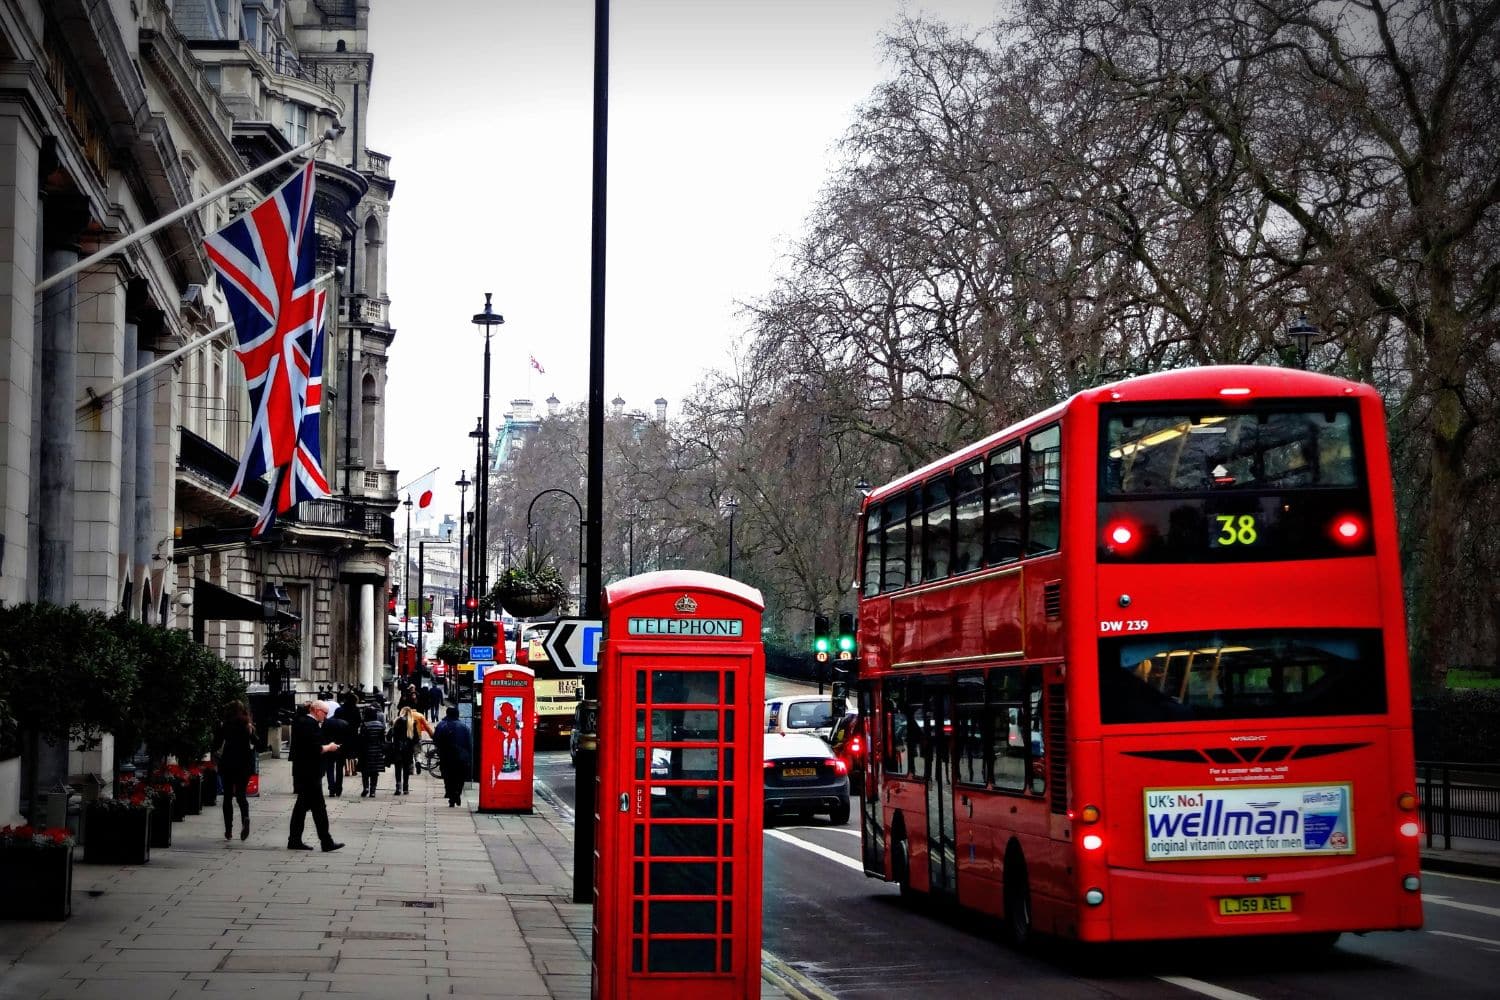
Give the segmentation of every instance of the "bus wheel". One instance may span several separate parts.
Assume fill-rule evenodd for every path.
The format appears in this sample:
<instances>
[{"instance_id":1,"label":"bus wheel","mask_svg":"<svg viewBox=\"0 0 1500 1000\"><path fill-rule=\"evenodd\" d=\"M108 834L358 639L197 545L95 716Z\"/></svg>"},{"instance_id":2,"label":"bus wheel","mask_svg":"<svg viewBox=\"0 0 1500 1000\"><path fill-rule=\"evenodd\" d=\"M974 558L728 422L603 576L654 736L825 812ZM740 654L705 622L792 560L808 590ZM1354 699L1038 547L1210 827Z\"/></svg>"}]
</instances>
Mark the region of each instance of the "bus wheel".
<instances>
[{"instance_id":1,"label":"bus wheel","mask_svg":"<svg viewBox=\"0 0 1500 1000\"><path fill-rule=\"evenodd\" d=\"M898 884L902 898L910 900L915 898L916 893L911 884L910 871L910 857L908 843L904 833L892 842L892 860L893 878Z\"/></svg>"},{"instance_id":2,"label":"bus wheel","mask_svg":"<svg viewBox=\"0 0 1500 1000\"><path fill-rule=\"evenodd\" d=\"M1033 937L1031 904L1028 875L1023 857L1018 849L1012 849L1007 855L1004 870L1003 884L1004 890L1004 921L1008 937L1015 947L1023 949L1030 945Z\"/></svg>"}]
</instances>

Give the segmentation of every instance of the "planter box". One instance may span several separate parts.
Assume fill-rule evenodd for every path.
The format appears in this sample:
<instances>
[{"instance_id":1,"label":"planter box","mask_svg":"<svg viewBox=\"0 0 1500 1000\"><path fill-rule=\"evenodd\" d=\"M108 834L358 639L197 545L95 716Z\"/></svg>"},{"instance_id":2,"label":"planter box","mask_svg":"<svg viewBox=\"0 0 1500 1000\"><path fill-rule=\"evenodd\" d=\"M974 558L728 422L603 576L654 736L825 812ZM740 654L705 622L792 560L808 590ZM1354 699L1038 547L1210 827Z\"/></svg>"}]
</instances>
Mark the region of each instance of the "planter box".
<instances>
[{"instance_id":1,"label":"planter box","mask_svg":"<svg viewBox=\"0 0 1500 1000\"><path fill-rule=\"evenodd\" d=\"M174 810L171 804L158 808L154 808L150 811L151 815L149 820L150 838L150 848L170 848L172 839L172 827Z\"/></svg>"},{"instance_id":2,"label":"planter box","mask_svg":"<svg viewBox=\"0 0 1500 1000\"><path fill-rule=\"evenodd\" d=\"M0 918L28 920L65 920L71 915L73 846L52 848L0 848L0 882L5 888L0 894Z\"/></svg>"},{"instance_id":3,"label":"planter box","mask_svg":"<svg viewBox=\"0 0 1500 1000\"><path fill-rule=\"evenodd\" d=\"M188 813L187 792L188 788L187 783L174 780L171 783L174 789L171 812L171 821L176 822L184 821Z\"/></svg>"},{"instance_id":4,"label":"planter box","mask_svg":"<svg viewBox=\"0 0 1500 1000\"><path fill-rule=\"evenodd\" d=\"M86 813L86 839L84 857L85 863L144 864L149 862L153 810L149 807L137 809L114 809L91 806Z\"/></svg>"},{"instance_id":5,"label":"planter box","mask_svg":"<svg viewBox=\"0 0 1500 1000\"><path fill-rule=\"evenodd\" d=\"M178 792L184 803L184 815L199 815L202 811L202 793L203 779L198 775L191 775L186 782L185 794Z\"/></svg>"}]
</instances>

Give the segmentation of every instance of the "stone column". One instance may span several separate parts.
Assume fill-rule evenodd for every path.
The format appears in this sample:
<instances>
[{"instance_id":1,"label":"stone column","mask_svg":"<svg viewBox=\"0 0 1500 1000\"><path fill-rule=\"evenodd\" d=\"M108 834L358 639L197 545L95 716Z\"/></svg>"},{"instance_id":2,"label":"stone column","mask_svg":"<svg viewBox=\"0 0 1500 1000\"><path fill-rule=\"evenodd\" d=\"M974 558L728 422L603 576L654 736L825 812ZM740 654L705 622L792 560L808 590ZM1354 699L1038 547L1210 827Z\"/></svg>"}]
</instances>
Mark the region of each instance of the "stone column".
<instances>
[{"instance_id":1,"label":"stone column","mask_svg":"<svg viewBox=\"0 0 1500 1000\"><path fill-rule=\"evenodd\" d=\"M36 516L38 532L38 595L41 600L64 606L73 602L75 413L77 358L77 309L76 278L51 287L43 296L40 335L40 377L37 386L40 404L37 427L39 492ZM79 261L78 246L50 246L44 249L44 275L53 274ZM54 214L64 219L71 214L54 195L46 207L48 237L52 238Z\"/></svg>"},{"instance_id":2,"label":"stone column","mask_svg":"<svg viewBox=\"0 0 1500 1000\"><path fill-rule=\"evenodd\" d=\"M134 603L142 608L142 593L148 588L154 543L152 507L155 481L154 439L155 380L148 378L137 382L135 450L135 505L133 521L133 560L136 584ZM143 607L142 621L154 622L159 594L152 593L150 602ZM137 344L136 368L144 367L154 359L154 352Z\"/></svg>"},{"instance_id":3,"label":"stone column","mask_svg":"<svg viewBox=\"0 0 1500 1000\"><path fill-rule=\"evenodd\" d=\"M359 681L361 688L373 689L376 682L375 655L375 596L373 583L360 583L359 619L358 624L359 647L358 651Z\"/></svg>"},{"instance_id":4,"label":"stone column","mask_svg":"<svg viewBox=\"0 0 1500 1000\"><path fill-rule=\"evenodd\" d=\"M0 99L0 600L7 604L23 603L35 594L29 586L29 516L33 483L32 453L36 307L34 286L37 280L40 206L37 180L40 175L41 130L30 104ZM13 803L0 799L0 822L11 816Z\"/></svg>"},{"instance_id":5,"label":"stone column","mask_svg":"<svg viewBox=\"0 0 1500 1000\"><path fill-rule=\"evenodd\" d=\"M137 396L140 390L140 382L133 382L119 390L118 399L110 402L119 402L121 439L120 460L120 487L117 543L122 572L125 578L120 581L122 594L127 580L131 582L130 599L124 609L129 617L139 619L139 595L140 579L135 570L134 548L136 481L137 417ZM122 358L126 374L135 370L138 350L138 328L135 322L127 321L124 326Z\"/></svg>"},{"instance_id":6,"label":"stone column","mask_svg":"<svg viewBox=\"0 0 1500 1000\"><path fill-rule=\"evenodd\" d=\"M123 353L126 307L126 278L116 257L81 275L78 282L77 381L70 395L76 454L73 488L75 499L74 544L74 599L84 608L113 614L120 598L121 553L130 553L130 547L121 548L122 503L121 486L123 412L116 395L78 411L77 402L88 398L88 391L98 394L121 379L127 364L134 366L134 351L127 363Z\"/></svg>"}]
</instances>

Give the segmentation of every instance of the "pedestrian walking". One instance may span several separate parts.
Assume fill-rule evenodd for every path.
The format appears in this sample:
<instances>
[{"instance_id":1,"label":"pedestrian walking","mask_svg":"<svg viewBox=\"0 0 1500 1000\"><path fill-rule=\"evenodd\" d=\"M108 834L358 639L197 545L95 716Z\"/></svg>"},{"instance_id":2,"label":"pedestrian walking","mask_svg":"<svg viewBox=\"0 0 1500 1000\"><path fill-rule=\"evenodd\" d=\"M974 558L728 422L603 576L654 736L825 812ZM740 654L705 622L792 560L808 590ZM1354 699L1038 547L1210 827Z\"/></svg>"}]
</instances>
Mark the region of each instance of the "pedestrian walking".
<instances>
[{"instance_id":1,"label":"pedestrian walking","mask_svg":"<svg viewBox=\"0 0 1500 1000\"><path fill-rule=\"evenodd\" d=\"M363 781L362 797L375 797L379 775L386 767L386 725L376 705L368 704L363 709L364 720L361 724L359 766Z\"/></svg>"},{"instance_id":2,"label":"pedestrian walking","mask_svg":"<svg viewBox=\"0 0 1500 1000\"><path fill-rule=\"evenodd\" d=\"M224 837L231 840L234 810L234 803L238 803L241 819L240 840L247 840L249 832L248 784L256 763L255 732L248 710L242 702L236 701L229 706L217 737L214 755L220 780L223 786L223 799Z\"/></svg>"},{"instance_id":3,"label":"pedestrian walking","mask_svg":"<svg viewBox=\"0 0 1500 1000\"><path fill-rule=\"evenodd\" d=\"M291 816L288 844L288 850L312 850L301 840L306 817L310 811L323 852L336 851L345 845L332 840L322 788L324 755L339 754L340 744L322 741L322 725L327 716L326 704L312 700L293 723L290 745L293 785L297 797Z\"/></svg>"},{"instance_id":4,"label":"pedestrian walking","mask_svg":"<svg viewBox=\"0 0 1500 1000\"><path fill-rule=\"evenodd\" d=\"M429 720L436 722L445 703L446 693L440 681L434 679L428 690L428 700L427 707Z\"/></svg>"},{"instance_id":5,"label":"pedestrian walking","mask_svg":"<svg viewBox=\"0 0 1500 1000\"><path fill-rule=\"evenodd\" d=\"M339 696L339 707L333 712L333 717L342 721L347 727L347 737L341 744L342 774L346 777L356 776L359 751L360 728L362 724L358 696L351 691L346 691ZM342 781L338 783L341 791Z\"/></svg>"},{"instance_id":6,"label":"pedestrian walking","mask_svg":"<svg viewBox=\"0 0 1500 1000\"><path fill-rule=\"evenodd\" d=\"M410 794L409 785L418 741L421 728L427 725L426 719L417 712L411 705L400 708L390 728L390 741L395 781L395 795Z\"/></svg>"},{"instance_id":7,"label":"pedestrian walking","mask_svg":"<svg viewBox=\"0 0 1500 1000\"><path fill-rule=\"evenodd\" d=\"M338 715L339 706L332 701L324 700L320 702L330 715L323 724L323 738L327 741L339 744L341 748L355 745L355 735L346 718ZM323 765L329 797L341 797L345 770L342 749L341 752L327 755Z\"/></svg>"},{"instance_id":8,"label":"pedestrian walking","mask_svg":"<svg viewBox=\"0 0 1500 1000\"><path fill-rule=\"evenodd\" d=\"M438 751L449 807L459 806L467 776L472 765L470 730L460 721L457 707L449 706L447 710L445 720L437 725L434 736L434 741Z\"/></svg>"}]
</instances>

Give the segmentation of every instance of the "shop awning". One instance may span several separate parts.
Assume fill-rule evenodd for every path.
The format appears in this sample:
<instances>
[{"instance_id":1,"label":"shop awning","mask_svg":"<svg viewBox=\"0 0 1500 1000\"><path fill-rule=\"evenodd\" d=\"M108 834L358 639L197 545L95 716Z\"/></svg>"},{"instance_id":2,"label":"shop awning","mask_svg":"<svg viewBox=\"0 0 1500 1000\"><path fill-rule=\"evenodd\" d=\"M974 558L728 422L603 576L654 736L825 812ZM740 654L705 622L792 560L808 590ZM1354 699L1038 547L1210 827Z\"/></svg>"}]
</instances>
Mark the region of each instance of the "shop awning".
<instances>
[{"instance_id":1,"label":"shop awning","mask_svg":"<svg viewBox=\"0 0 1500 1000\"><path fill-rule=\"evenodd\" d=\"M210 620L266 621L260 602L240 595L199 578L195 578L193 590L193 629L195 639L201 642L203 634L203 623ZM277 626L297 625L300 621L300 616L278 608L273 621Z\"/></svg>"}]
</instances>

